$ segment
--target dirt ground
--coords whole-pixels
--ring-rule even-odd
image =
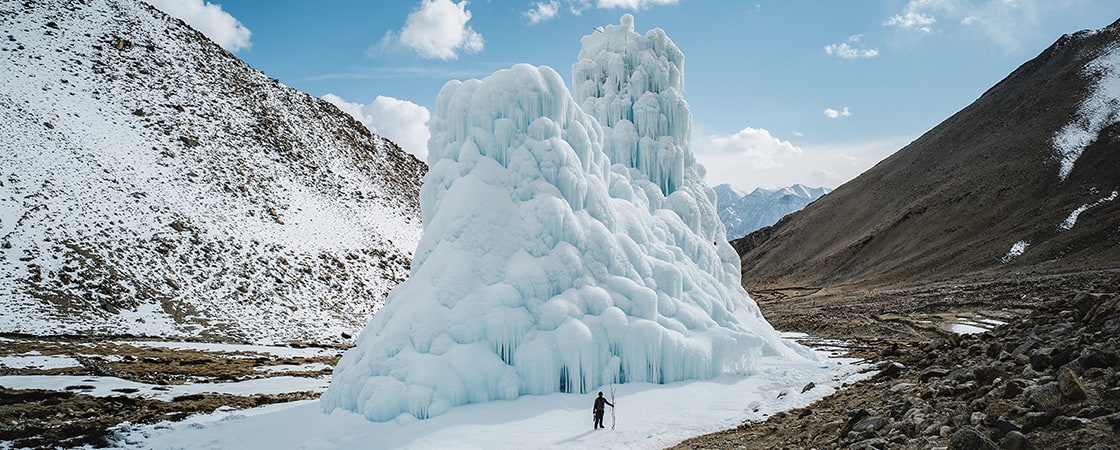
[[[954,323],[998,320],[1004,322],[1011,318],[1022,316],[1044,302],[1075,292],[1120,292],[1120,270],[1107,270],[1058,275],[1033,276],[1019,279],[980,280],[938,283],[920,286],[869,289],[846,287],[797,287],[749,292],[757,302],[767,320],[779,330],[804,332],[814,336],[842,339],[869,340],[885,339],[907,342],[917,342],[943,337]]]

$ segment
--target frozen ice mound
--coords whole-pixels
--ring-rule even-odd
[[[794,359],[813,358],[806,349],[779,338],[740,285],[739,258],[728,243],[716,213],[714,192],[705,186],[686,145],[691,113],[680,94],[683,55],[659,29],[639,37],[628,14],[621,23],[584,38],[576,76],[584,107],[577,104],[554,69],[520,64],[480,80],[447,82],[437,97],[429,144],[429,169],[421,193],[424,229],[408,280],[397,287],[338,365],[321,403],[327,412],[339,408],[359,412],[372,421],[388,421],[405,414],[421,419],[441,414],[452,406],[557,392],[586,393],[609,383],[643,382],[664,383],[751,372],[753,363],[765,355]]]

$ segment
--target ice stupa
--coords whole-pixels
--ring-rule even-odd
[[[404,414],[426,419],[458,405],[557,392],[587,393],[609,383],[643,382],[662,383],[748,372],[761,355],[811,359],[804,347],[781,340],[740,285],[739,261],[716,214],[714,193],[702,183],[702,171],[688,151],[691,113],[681,94],[683,54],[660,29],[636,35],[630,14],[620,22],[583,38],[579,61],[573,67],[575,100],[553,68],[517,65],[480,80],[447,82],[437,97],[428,157],[430,168],[421,191],[424,233],[413,261],[411,278],[397,287],[338,365],[321,402],[326,412],[339,408],[360,412],[373,421],[388,421]]]

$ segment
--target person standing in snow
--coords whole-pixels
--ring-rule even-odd
[[[613,408],[614,405],[608,401],[604,397],[602,392],[598,392],[598,396],[595,400],[593,409],[594,419],[594,429],[604,428],[603,423],[603,418],[606,404]]]

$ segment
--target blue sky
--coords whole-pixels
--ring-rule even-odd
[[[551,66],[568,80],[580,47],[579,39],[597,26],[617,23],[622,13],[634,13],[637,32],[662,27],[685,54],[685,95],[693,111],[693,152],[708,169],[708,184],[730,183],[742,189],[802,184],[835,188],[878,162],[962,108],[1065,33],[1104,27],[1120,18],[1120,3],[1113,0],[880,0],[843,1],[599,0],[402,0],[384,1],[226,0],[213,5],[202,0],[146,0],[199,29],[257,69],[301,91],[327,98],[414,154],[424,155],[425,122],[440,87],[450,79],[478,78],[520,62]]]

